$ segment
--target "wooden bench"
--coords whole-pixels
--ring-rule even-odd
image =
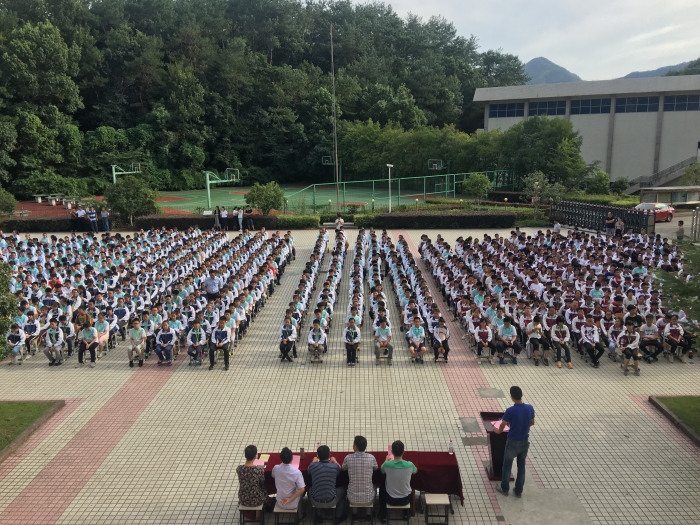
[[[450,506],[450,502],[449,495],[445,494],[433,494],[425,493],[424,496],[425,509],[424,509],[426,525],[449,525],[449,513],[448,509]],[[441,507],[442,511],[431,513],[431,507]],[[439,518],[442,521],[436,522],[430,522],[431,517],[435,519]]]
[[[262,525],[264,525],[264,505],[260,505],[255,507],[250,507],[244,506],[239,504],[238,508],[239,512],[239,524],[243,525],[251,523],[259,523]],[[250,519],[246,518],[244,514],[246,512],[260,512],[260,519]]]
[[[404,522],[408,525],[410,520],[411,514],[411,503],[404,504],[406,505],[395,506],[387,503],[387,525],[393,520],[391,518],[392,512],[390,511],[395,510],[401,511],[401,519],[395,519],[392,521],[400,521]]]

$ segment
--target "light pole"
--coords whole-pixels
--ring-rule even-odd
[[[391,168],[393,168],[393,164],[389,164],[385,165],[389,168],[389,205],[388,212],[391,213],[392,209],[391,187]]]

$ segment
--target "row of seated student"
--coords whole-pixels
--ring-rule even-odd
[[[360,346],[365,306],[364,291],[365,278],[369,284],[369,293],[368,305],[376,364],[383,358],[387,358],[387,364],[391,366],[393,361],[394,345],[392,341],[391,309],[387,307],[387,297],[383,289],[384,271],[386,271],[397,294],[397,304],[400,330],[404,335],[412,362],[422,364],[428,347],[433,351],[435,361],[441,358],[448,361],[450,332],[436,305],[430,297],[426,282],[420,277],[420,272],[404,238],[400,236],[397,248],[386,231],[378,237],[375,231],[361,229],[357,238],[350,270],[349,299],[343,334],[347,365],[352,368],[357,362],[357,352]],[[313,358],[320,347],[327,353],[328,326],[325,321],[332,313],[323,299],[327,292],[331,299],[330,304],[335,302],[336,291],[342,272],[342,264],[334,268],[337,273],[337,282],[332,278],[324,284],[324,291],[315,311],[307,342]],[[297,333],[294,315],[296,308],[292,303],[280,331],[280,357],[285,360],[285,356],[295,349]],[[347,243],[342,228],[337,231],[336,249],[332,253],[344,255],[343,248]]]
[[[630,234],[620,237],[584,234],[570,231],[567,236],[540,232],[533,238],[515,230],[510,237],[458,238],[453,249],[440,235],[434,243],[424,234],[418,249],[430,269],[436,284],[473,341],[479,365],[485,350],[490,363],[494,364],[496,353],[500,364],[517,363],[521,352],[528,344],[532,350],[535,365],[539,367],[541,350],[544,365],[549,366],[550,349],[555,349],[557,366],[572,369],[571,353],[578,352],[598,368],[605,351],[615,361],[621,355],[623,372],[627,376],[631,360],[636,375],[640,375],[639,359],[653,364],[662,353],[672,362],[675,355],[682,364],[692,354],[693,334],[687,330],[687,319],[683,311],[667,312],[659,290],[655,289],[652,267],[674,272],[682,268],[682,251],[659,237]]]
[[[59,366],[77,350],[79,367],[89,352],[91,368],[108,351],[116,346],[117,336],[126,341],[129,366],[142,366],[151,353],[157,353],[159,365],[172,363],[181,349],[187,349],[191,365],[198,365],[208,353],[211,370],[223,352],[225,370],[229,369],[229,354],[274,289],[294,253],[291,233],[244,232],[230,240],[224,232],[201,231],[195,226],[184,232],[164,229],[138,232],[135,236],[106,233],[99,238],[95,235],[73,235],[63,238],[37,239],[2,236],[0,252],[13,269],[12,290],[17,297],[19,308],[7,337],[12,363],[21,363],[33,355],[42,345],[50,366]]]

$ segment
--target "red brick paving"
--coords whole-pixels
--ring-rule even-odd
[[[134,372],[130,378],[62,449],[0,515],[0,525],[15,525],[31,523],[37,525],[53,525],[83,488],[115,447],[179,367],[157,367],[154,359],[143,368]],[[178,366],[188,362],[183,359]]]

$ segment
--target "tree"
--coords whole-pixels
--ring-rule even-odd
[[[686,67],[679,70],[672,70],[667,72],[666,76],[694,75],[700,75],[700,57],[690,62]]]
[[[602,171],[598,171],[592,178],[587,181],[586,186],[586,193],[590,195],[605,195],[609,194],[610,188],[610,177],[607,173]]]
[[[567,190],[566,187],[559,183],[550,183],[546,175],[539,171],[535,171],[523,178],[524,189],[523,194],[526,199],[532,201],[534,208],[534,218],[537,219],[538,211],[540,205],[547,205],[558,202],[562,199]]]
[[[131,225],[133,223],[133,218],[154,213],[157,211],[156,197],[156,191],[153,190],[142,180],[133,176],[125,176],[117,179],[117,183],[109,187],[105,192],[105,201],[110,208],[124,218],[128,217]]]
[[[680,185],[695,186],[700,185],[700,162],[692,162],[684,171],[682,176],[680,180]]]
[[[462,192],[467,194],[474,195],[477,199],[477,206],[480,206],[480,202],[482,198],[486,198],[493,185],[490,179],[482,173],[473,173],[462,183]]]
[[[281,210],[284,204],[284,191],[279,187],[278,183],[274,181],[261,186],[259,183],[255,183],[249,192],[245,196],[245,202],[254,208],[262,211],[263,215],[268,215],[272,209]]]
[[[625,177],[621,177],[610,183],[610,192],[614,194],[621,195],[629,186],[629,179]]]
[[[0,188],[0,212],[7,215],[12,215],[15,210],[17,202],[13,195],[2,188]]]
[[[8,350],[6,339],[4,335],[8,332],[19,307],[17,298],[10,290],[10,283],[12,274],[12,270],[11,266],[4,262],[0,262],[0,333],[4,334],[0,340],[0,360],[6,355]]]

